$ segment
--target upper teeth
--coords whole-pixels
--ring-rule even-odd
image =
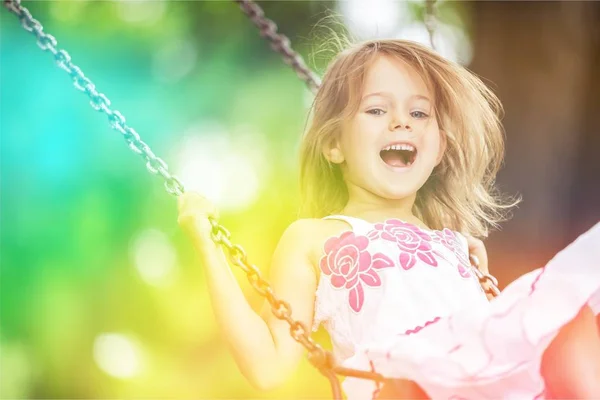
[[[409,144],[397,144],[393,145],[390,145],[386,147],[383,148],[384,151],[389,150],[406,150],[414,152],[415,150],[414,146],[413,146]]]

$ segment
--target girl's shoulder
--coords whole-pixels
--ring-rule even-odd
[[[331,237],[339,235],[341,232],[351,230],[347,223],[343,221],[330,219],[306,218],[302,219],[298,219],[288,226],[284,235],[288,236],[291,241],[296,243],[296,245],[301,247],[311,262],[318,276],[320,271],[318,267],[320,258],[322,257],[325,242]]]

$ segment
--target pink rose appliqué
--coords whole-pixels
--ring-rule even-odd
[[[416,263],[417,257],[427,264],[436,267],[438,264],[430,243],[432,240],[431,236],[417,226],[397,219],[389,219],[383,223],[375,224],[373,229],[367,236],[371,239],[381,238],[388,241],[395,242],[401,251],[399,257],[400,264],[404,270],[411,269]]]
[[[381,279],[376,270],[395,266],[393,261],[382,253],[371,255],[367,249],[370,240],[364,236],[358,236],[349,230],[338,237],[333,237],[327,240],[324,246],[325,254],[320,261],[320,267],[323,274],[331,277],[331,284],[336,288],[344,288],[349,290],[349,304],[354,311],[359,312],[364,304],[364,293],[363,284],[373,287],[381,287]]]
[[[456,255],[458,259],[458,263],[457,267],[460,275],[465,278],[471,277],[469,270],[470,263],[468,257],[463,248],[455,232],[445,227],[442,231],[436,231],[436,236],[434,240],[438,241],[451,251]]]

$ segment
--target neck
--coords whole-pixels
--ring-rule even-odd
[[[357,217],[372,222],[380,222],[390,218],[395,218],[403,220],[423,226],[423,222],[414,216],[412,211],[416,197],[416,193],[401,199],[386,199],[375,195],[361,188],[354,187],[353,189],[349,189],[349,200],[341,213],[345,215]]]

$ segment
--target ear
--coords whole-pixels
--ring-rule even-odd
[[[447,145],[447,139],[446,132],[442,130],[440,130],[440,144],[438,156],[436,160],[436,166],[438,166],[443,158]]]
[[[337,140],[333,140],[323,147],[323,154],[326,159],[330,162],[335,164],[339,164],[344,163],[345,159]]]

